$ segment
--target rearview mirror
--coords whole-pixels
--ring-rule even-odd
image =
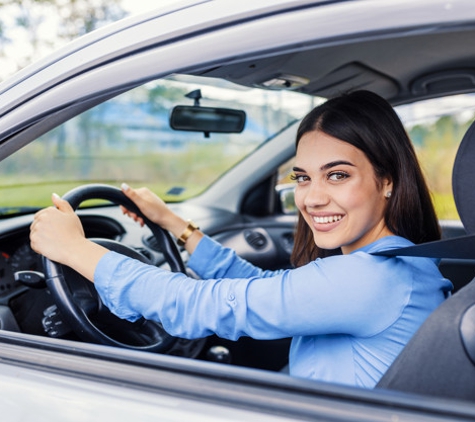
[[[239,133],[243,131],[246,120],[246,115],[244,111],[224,108],[204,107],[196,106],[178,106],[174,107],[170,116],[170,125],[172,129],[185,131],[204,132],[206,137],[211,133]]]

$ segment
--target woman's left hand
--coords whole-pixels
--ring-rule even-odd
[[[74,253],[78,246],[85,237],[84,231],[81,222],[69,203],[53,193],[52,200],[55,206],[43,209],[36,213],[34,220],[30,228],[30,239],[32,249],[38,253],[45,256],[51,260],[68,265],[68,258]]]

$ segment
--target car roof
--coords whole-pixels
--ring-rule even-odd
[[[376,92],[394,104],[411,102],[415,100],[475,90],[475,55],[470,40],[475,39],[474,11],[473,2],[419,1],[387,1],[377,4],[366,1],[350,4],[333,5],[333,13],[328,15],[328,19],[314,24],[321,27],[314,32],[319,34],[315,41],[299,51],[279,52],[264,58],[252,59],[244,63],[230,64],[205,72],[206,75],[226,78],[240,84],[264,87],[269,81],[277,79],[276,88],[293,90],[327,98],[355,89],[366,89]]]
[[[0,93],[41,71],[70,56],[76,56],[105,40],[112,42],[102,52],[102,61],[159,43],[158,35],[166,34],[169,41],[191,33],[198,34],[205,26],[208,31],[229,25],[241,27],[252,21],[264,21],[266,16],[281,16],[283,33],[299,33],[308,45],[293,44],[289,36],[287,53],[285,45],[277,40],[276,32],[270,33],[283,48],[267,53],[265,57],[208,70],[205,74],[223,76],[241,84],[263,86],[262,82],[275,77],[275,68],[284,75],[300,77],[308,82],[298,90],[316,95],[331,96],[337,86],[340,90],[362,85],[371,86],[386,98],[414,98],[420,96],[423,86],[428,90],[437,88],[426,84],[427,79],[453,79],[444,89],[466,90],[469,82],[473,90],[472,76],[475,60],[470,41],[475,31],[475,13],[472,0],[447,1],[443,0],[387,0],[380,2],[373,0],[328,1],[322,0],[262,0],[258,2],[245,0],[234,4],[221,0],[182,0],[174,4],[122,20],[81,37],[49,56],[25,69],[0,85]],[[193,24],[186,19],[180,27],[165,28],[169,31],[139,32],[137,28],[162,19],[181,15],[185,18],[193,14],[196,18]],[[300,10],[315,12],[314,29],[310,32],[301,27],[293,28],[294,23],[300,22],[301,18],[293,22],[291,13]],[[142,35],[123,44],[126,34]],[[440,82],[437,87],[441,91],[444,84]],[[236,71],[248,67],[248,72]],[[76,62],[72,67],[78,68],[80,63]]]

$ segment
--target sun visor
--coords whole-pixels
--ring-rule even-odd
[[[322,77],[304,86],[301,91],[326,98],[330,98],[343,92],[347,92],[361,89],[368,90],[375,92],[387,99],[395,98],[399,91],[397,83],[389,77],[361,63],[355,62],[351,62],[334,70]]]

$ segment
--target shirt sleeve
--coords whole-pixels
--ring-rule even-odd
[[[209,237],[205,235],[198,244],[195,250],[191,256],[187,264],[191,269],[203,279],[213,278],[223,278],[221,277],[232,278],[260,277],[264,278],[274,276],[282,271],[269,271],[263,270],[253,265],[247,261],[239,257],[234,250],[224,247]]]
[[[214,333],[221,337],[234,340],[242,336],[248,336],[258,339],[273,339],[297,336],[342,333],[357,335],[373,335],[389,326],[401,313],[410,296],[410,287],[385,276],[389,262],[397,262],[398,258],[373,257],[367,254],[356,254],[318,260],[297,269],[283,271],[272,276],[263,277],[256,275],[245,278],[217,278],[196,280],[180,273],[174,273],[141,263],[113,252],[109,252],[102,257],[95,271],[95,285],[105,305],[120,317],[134,321],[140,317],[161,322],[168,334],[185,338],[200,338]],[[391,272],[399,273],[397,268],[391,268]]]

